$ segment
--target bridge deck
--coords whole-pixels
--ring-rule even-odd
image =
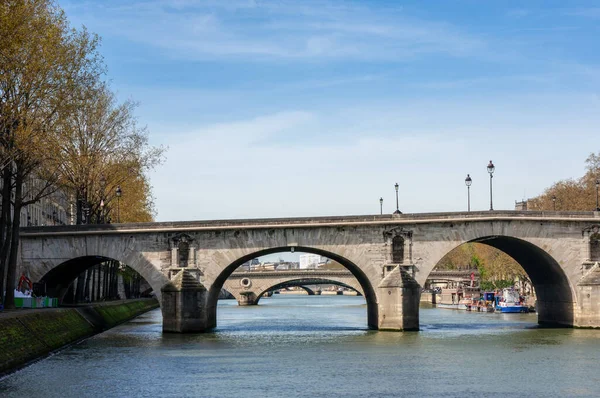
[[[311,228],[327,226],[394,225],[431,223],[440,222],[445,223],[471,221],[504,221],[517,219],[535,221],[582,221],[597,222],[600,217],[600,212],[529,211],[481,211],[473,212],[418,213],[395,215],[370,215],[319,217],[282,218],[262,219],[243,219],[139,223],[121,224],[99,224],[56,226],[36,227],[21,227],[21,235],[28,236],[87,234],[140,233],[144,232],[222,230],[245,229]]]

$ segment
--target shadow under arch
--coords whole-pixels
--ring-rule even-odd
[[[476,238],[464,243],[479,243],[493,247],[507,254],[520,264],[528,275],[536,292],[537,300],[538,324],[545,326],[559,327],[573,326],[574,320],[574,294],[570,283],[562,268],[554,258],[543,249],[523,239],[500,235],[495,235]]]
[[[299,279],[291,280],[279,283],[272,286],[259,293],[257,302],[266,293],[276,290],[289,287],[299,287],[305,290],[310,295],[315,295],[314,291],[305,285],[334,285],[350,289],[358,293],[358,295],[362,296],[361,292],[360,292],[355,288],[347,284],[337,281],[330,280],[322,278],[315,278],[311,280],[303,279]]]
[[[362,287],[367,305],[367,324],[370,329],[378,329],[378,306],[375,291],[371,283],[368,278],[358,266],[346,258],[325,250],[301,246],[293,246],[294,250],[298,252],[317,254],[338,262],[351,272]],[[217,313],[217,302],[219,294],[226,280],[240,265],[255,258],[271,254],[290,251],[290,246],[285,246],[261,250],[246,255],[238,259],[226,267],[215,280],[208,293],[207,304],[207,312],[208,325],[212,328],[216,327]]]
[[[95,256],[87,256],[77,257],[63,262],[46,273],[39,281],[46,283],[47,295],[58,298],[59,303],[62,303],[63,299],[66,294],[70,284],[83,272],[99,264],[112,260],[119,261],[111,257]],[[149,278],[137,269],[130,266],[135,271],[142,276],[156,294],[160,294],[160,290],[157,292],[154,286],[150,285]],[[122,262],[122,264],[130,265]]]

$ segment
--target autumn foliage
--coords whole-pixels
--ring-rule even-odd
[[[77,201],[79,222],[83,203],[88,214],[85,222],[108,222],[114,213],[116,188],[120,185],[123,193],[121,221],[151,221],[153,216],[151,189],[146,172],[161,162],[163,149],[149,146],[146,129],[138,126],[134,113],[135,102],[119,103],[104,80],[105,66],[99,51],[99,38],[84,28],[78,30],[71,27],[62,9],[53,0],[2,0],[0,4],[0,177],[2,182],[0,216],[0,295],[6,290],[5,306],[12,307],[22,210],[56,191],[61,190]],[[27,183],[33,180],[41,183]]]

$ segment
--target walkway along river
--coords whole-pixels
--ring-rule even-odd
[[[335,296],[275,296],[261,300],[259,307],[239,307],[235,300],[219,301],[219,328],[213,333],[193,335],[161,334],[161,311],[154,310],[130,322],[93,337],[0,380],[0,397],[73,397],[86,396],[109,397],[223,397],[234,396],[287,397],[390,397],[395,396],[476,397],[563,397],[567,396],[600,397],[600,330],[542,329],[537,327],[535,314],[491,314],[421,308],[421,332],[401,333],[370,331],[366,329],[366,309],[363,297]]]

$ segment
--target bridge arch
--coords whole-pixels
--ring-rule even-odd
[[[319,285],[334,285],[350,289],[358,293],[358,295],[363,296],[362,290],[357,281],[354,283],[345,283],[339,280],[313,277],[307,278],[286,279],[283,275],[278,281],[265,283],[264,279],[257,287],[254,283],[248,290],[244,291],[232,288],[232,296],[242,305],[256,305],[265,294],[272,291],[289,287],[299,287],[306,291],[309,295],[315,295],[315,292],[306,286]],[[226,287],[233,285],[227,282],[225,284]],[[252,297],[246,296],[252,291]]]
[[[349,289],[355,292],[359,295],[363,295],[361,291],[358,288],[342,282],[328,279],[317,279],[309,281],[298,279],[279,283],[272,286],[266,289],[260,293],[259,297],[270,291],[278,290],[279,289],[289,287],[299,287],[307,291],[311,295],[312,290],[306,286],[319,285],[333,285]]]
[[[106,251],[101,254],[95,255],[85,255],[72,258],[59,260],[55,262],[44,262],[43,273],[33,274],[32,279],[41,281],[46,283],[49,294],[57,297],[62,300],[68,288],[69,284],[83,272],[97,265],[113,259],[128,266],[138,273],[148,283],[159,300],[160,304],[161,287],[168,282],[168,278],[158,270],[138,252],[132,252],[119,254],[114,252]]]
[[[426,271],[425,279],[447,253],[467,243],[479,243],[493,247],[507,254],[520,264],[529,277],[536,292],[538,303],[538,323],[542,325],[556,326],[565,325],[572,326],[574,319],[574,309],[576,302],[576,297],[574,289],[568,277],[558,261],[549,253],[538,245],[526,239],[504,235],[487,235],[467,240],[438,255],[437,259],[433,259],[432,266]]]
[[[378,329],[378,310],[377,297],[374,289],[368,277],[359,266],[348,259],[338,254],[318,248],[301,246],[294,246],[293,250],[299,252],[317,254],[336,261],[345,267],[357,280],[363,292],[367,305],[367,323],[369,328]],[[229,276],[242,264],[255,258],[271,254],[283,252],[289,252],[292,248],[284,246],[285,247],[275,247],[261,250],[246,254],[231,263],[223,269],[213,282],[208,293],[207,302],[207,316],[210,327],[216,327],[217,313],[217,302],[219,293]]]

